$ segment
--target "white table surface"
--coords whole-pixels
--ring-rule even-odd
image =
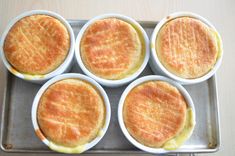
[[[8,22],[18,14],[28,10],[37,9],[44,9],[54,11],[69,19],[88,19],[100,14],[107,13],[121,13],[132,17],[137,20],[152,21],[158,21],[162,18],[170,13],[177,11],[188,11],[200,14],[213,23],[222,36],[224,47],[224,56],[222,65],[217,74],[217,78],[219,94],[221,125],[221,137],[222,139],[220,151],[212,154],[197,154],[199,155],[222,156],[220,155],[231,156],[235,156],[235,113],[233,112],[235,108],[235,84],[233,80],[235,80],[235,31],[235,0],[197,0],[193,1],[171,0],[103,0],[59,0],[0,0],[0,35],[1,35]],[[4,72],[5,68],[3,66],[2,61],[0,61],[0,101],[2,101],[3,94]],[[11,154],[0,152],[0,155],[20,155],[18,154]]]

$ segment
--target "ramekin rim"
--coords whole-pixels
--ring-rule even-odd
[[[169,77],[181,83],[186,85],[189,84],[193,84],[201,82],[206,80],[213,76],[220,66],[222,62],[223,54],[223,43],[220,35],[217,30],[212,23],[203,17],[195,13],[183,11],[179,11],[181,12],[177,12],[170,14],[162,19],[156,26],[151,36],[150,42],[151,46],[150,48],[151,50],[151,55],[153,58],[153,59],[155,62],[164,73],[165,74]],[[220,52],[219,56],[216,61],[216,62],[213,67],[209,72],[202,76],[197,78],[191,79],[182,78],[172,73],[166,69],[158,58],[157,54],[156,53],[156,47],[155,43],[157,36],[158,32],[161,30],[162,26],[171,20],[180,17],[191,17],[199,20],[205,24],[209,27],[215,32],[218,37],[218,38],[220,45]]]
[[[7,69],[14,75],[20,78],[25,80],[36,81],[42,81],[47,80],[57,75],[62,73],[66,68],[72,60],[74,55],[74,51],[75,39],[73,31],[70,25],[67,21],[67,20],[57,13],[51,11],[45,10],[31,10],[22,13],[18,15],[9,22],[4,31],[1,38],[0,45],[1,56],[4,64]],[[5,40],[6,37],[11,28],[15,25],[14,24],[23,18],[28,16],[37,15],[37,14],[42,15],[47,15],[57,19],[64,24],[67,29],[70,36],[70,48],[68,53],[65,59],[57,68],[50,72],[46,74],[38,75],[40,74],[29,74],[23,73],[14,68],[8,61],[5,56],[3,47]],[[30,78],[30,79],[28,78],[29,76]]]
[[[144,151],[149,153],[158,154],[173,153],[178,152],[178,149],[174,150],[166,150],[162,148],[154,148],[146,146],[142,144],[132,137],[130,133],[128,131],[125,125],[123,118],[123,108],[125,100],[126,97],[131,90],[135,87],[145,82],[153,80],[160,81],[164,81],[169,83],[177,88],[181,93],[184,97],[187,102],[188,107],[189,107],[192,109],[193,113],[193,121],[195,125],[196,123],[196,116],[194,104],[192,99],[189,93],[188,92],[182,85],[175,81],[169,78],[163,76],[157,75],[149,75],[137,79],[134,81],[129,85],[127,87],[122,94],[118,105],[118,119],[119,125],[125,137],[136,147]]]
[[[96,16],[88,21],[82,28],[79,32],[76,38],[75,45],[75,53],[76,59],[80,67],[85,74],[91,77],[101,84],[108,87],[114,86],[112,87],[123,85],[133,80],[140,75],[145,68],[148,62],[150,55],[149,39],[147,34],[140,24],[132,18],[121,14],[109,13],[111,14],[103,14]],[[112,18],[111,17],[117,18],[125,21],[137,27],[140,31],[144,39],[145,45],[145,56],[143,61],[141,65],[137,71],[133,74],[125,78],[118,80],[110,80],[99,77],[94,74],[87,69],[82,60],[80,54],[80,42],[82,38],[84,33],[86,30],[90,25],[91,24],[97,20],[108,18]]]
[[[56,76],[45,83],[38,91],[33,101],[31,112],[31,118],[33,126],[33,128],[36,134],[37,134],[38,129],[40,131],[40,135],[44,136],[41,139],[39,136],[39,138],[43,143],[49,147],[49,143],[54,141],[49,141],[42,133],[40,129],[40,127],[37,120],[37,111],[40,99],[43,94],[47,89],[48,87],[57,82],[64,79],[75,78],[83,80],[89,83],[95,87],[98,90],[102,97],[103,98],[106,111],[105,118],[104,126],[102,127],[100,131],[102,132],[101,134],[97,135],[97,137],[90,142],[83,145],[85,149],[82,150],[81,153],[86,151],[93,147],[94,146],[103,138],[107,131],[110,123],[111,115],[111,107],[109,99],[105,91],[101,85],[91,78],[85,75],[80,74],[76,73],[65,73],[67,74],[63,74]]]

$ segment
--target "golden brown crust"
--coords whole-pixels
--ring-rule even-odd
[[[191,79],[200,77],[204,75],[209,72],[216,62],[218,54],[218,49],[217,40],[212,29],[207,26],[207,25],[196,19],[188,17],[181,17],[172,20],[166,23],[161,29],[157,37],[156,42],[156,49],[158,57],[161,62],[166,68],[168,70],[174,74],[182,78]]]
[[[8,33],[5,40],[3,49],[6,57],[8,61],[17,71],[28,74],[38,74],[42,75],[50,72],[57,68],[65,59],[69,51],[70,47],[70,37],[66,27],[57,19],[53,17],[45,15],[32,15],[23,18],[14,24]]]
[[[179,133],[183,129],[186,119],[186,114],[187,104],[184,98],[178,90],[178,89],[166,82],[160,81],[149,81],[139,85],[130,91],[125,100],[123,111],[124,122],[127,129],[132,136],[140,143],[150,147],[160,147],[167,141],[171,139]]]
[[[109,79],[120,79],[129,76],[133,72],[132,70],[138,69],[140,63],[143,56],[142,45],[138,34],[136,30],[131,25],[124,21],[114,18],[108,18],[106,19],[98,20],[91,24],[87,29],[84,34],[82,38],[80,47],[82,60],[85,65],[88,69],[90,71],[94,74],[102,78]]]
[[[54,143],[68,147],[73,147],[78,145],[82,145],[89,142],[95,138],[102,127],[104,123],[105,111],[104,103],[102,98],[98,91],[90,84],[84,81],[77,79],[65,79],[51,85],[44,93],[41,98],[39,104],[37,113],[37,117],[40,129],[46,137],[48,139]]]

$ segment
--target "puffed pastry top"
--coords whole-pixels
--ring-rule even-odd
[[[105,116],[105,108],[104,104],[103,99],[98,91],[94,86],[87,82],[79,79],[64,79],[53,84],[44,92],[40,100],[37,113],[37,118],[39,125],[40,129],[47,139],[51,141],[56,144],[68,147],[75,147],[79,145],[83,145],[90,142],[97,136],[104,124]]]
[[[216,62],[218,54],[219,48],[217,37],[215,32],[208,26],[199,20],[194,18],[188,17],[180,17],[171,20],[164,25],[163,26],[157,36],[156,43],[156,49],[157,55],[160,61],[167,70],[176,75],[182,78],[191,79],[197,78],[202,76],[208,73],[214,66]]]
[[[91,24],[86,30],[81,40],[80,49],[82,60],[87,69],[94,74],[99,77],[106,79],[113,79],[111,80],[121,79],[127,77],[135,72],[139,68],[143,61],[144,55],[144,46],[138,33],[136,29],[130,24],[122,20],[115,18],[108,18],[104,19],[98,20]]]
[[[173,138],[183,130],[185,124],[186,118],[187,103],[177,88],[164,81],[149,81],[141,84],[132,89],[128,94],[125,100],[123,110],[123,116],[125,125],[128,131],[132,137],[142,144],[151,147],[157,148],[162,146],[169,140]]]
[[[35,75],[43,75],[51,72],[61,65],[65,59],[69,51],[70,47],[70,36],[66,27],[63,23],[57,19],[51,16],[38,14],[25,17],[16,22],[9,31],[4,42],[3,50],[7,60],[18,72]]]

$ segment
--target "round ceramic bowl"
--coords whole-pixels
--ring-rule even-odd
[[[83,72],[87,75],[94,79],[102,85],[104,86],[111,87],[116,87],[121,86],[128,83],[133,80],[143,71],[146,66],[148,62],[150,53],[149,50],[149,40],[147,35],[145,31],[138,22],[131,18],[123,15],[117,14],[106,14],[98,16],[90,20],[83,26],[78,35],[76,39],[75,51],[75,55],[78,63]],[[118,80],[110,80],[98,77],[87,69],[83,62],[81,58],[80,51],[80,42],[82,38],[84,33],[86,30],[90,25],[91,24],[97,20],[108,18],[112,18],[111,17],[117,18],[131,24],[136,29],[141,33],[144,40],[145,48],[145,56],[142,64],[138,70],[133,74],[125,78]]]
[[[151,45],[151,54],[150,61],[149,63],[151,68],[155,74],[160,74],[168,77],[173,79],[178,82],[184,85],[191,84],[199,83],[208,79],[215,74],[221,64],[222,60],[223,52],[223,46],[221,38],[218,32],[212,24],[207,20],[199,15],[193,13],[187,12],[178,12],[171,14],[161,20],[156,26],[152,34],[150,43]],[[163,25],[164,25],[169,21],[176,18],[180,18],[178,17],[191,17],[197,19],[201,21],[211,28],[217,35],[219,41],[219,45],[220,51],[216,62],[214,66],[208,73],[201,77],[193,79],[188,79],[182,78],[170,72],[163,66],[158,57],[156,52],[155,43],[157,36]]]
[[[21,79],[36,83],[43,83],[47,81],[49,79],[55,76],[63,73],[69,71],[72,65],[73,61],[74,52],[74,48],[75,40],[73,31],[70,25],[63,17],[56,13],[50,11],[42,10],[34,10],[26,12],[25,12],[21,14],[12,20],[10,22],[3,33],[0,44],[1,56],[4,64],[7,69],[13,74]],[[67,56],[62,64],[51,72],[47,74],[43,75],[34,75],[22,73],[16,70],[7,60],[4,54],[3,47],[5,39],[9,31],[15,23],[26,16],[37,15],[37,14],[41,14],[51,16],[61,21],[66,27],[69,33],[70,37],[70,48]]]
[[[174,153],[178,151],[176,150],[166,150],[163,148],[154,148],[146,146],[140,143],[131,136],[126,127],[123,118],[123,108],[126,97],[131,90],[135,87],[145,82],[155,80],[163,81],[167,82],[172,85],[176,87],[181,93],[184,97],[188,105],[188,108],[191,108],[193,113],[192,114],[192,121],[195,126],[196,121],[195,118],[196,118],[195,113],[195,108],[192,100],[189,94],[184,87],[183,87],[178,83],[168,78],[161,76],[153,75],[149,75],[151,76],[145,76],[138,79],[134,81],[126,88],[121,96],[118,107],[118,119],[120,127],[123,133],[128,140],[136,147],[143,151],[155,154]],[[192,133],[192,131],[190,135],[189,133],[189,137],[190,137]]]
[[[86,76],[81,74],[72,73],[68,73],[66,74],[62,74],[53,78],[45,83],[39,90],[36,95],[33,102],[31,113],[31,117],[34,130],[36,134],[42,142],[46,145],[51,149],[58,152],[67,153],[80,153],[84,152],[88,150],[94,146],[102,139],[106,132],[108,128],[110,122],[111,114],[111,109],[109,99],[105,91],[104,90],[97,82],[90,78]],[[68,79],[69,78],[75,78],[83,80],[88,82],[94,86],[100,93],[100,94],[103,98],[106,110],[104,126],[102,128],[96,138],[95,138],[90,142],[86,144],[82,145],[72,148],[70,148],[63,146],[56,145],[45,137],[41,131],[37,120],[37,111],[39,102],[42,95],[45,92],[49,86],[56,82],[64,79]]]

